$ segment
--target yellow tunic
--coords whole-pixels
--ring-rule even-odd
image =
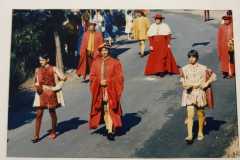
[[[147,38],[147,32],[150,26],[150,22],[149,22],[148,18],[141,16],[143,17],[139,17],[133,20],[133,24],[132,28],[133,38],[136,40],[146,40]]]
[[[91,53],[94,52],[94,38],[95,40],[94,36],[95,38],[95,33],[94,32],[89,34],[89,38],[88,42],[87,51]]]
[[[109,109],[108,96],[107,88],[102,88],[103,90],[103,101],[107,103],[103,105],[104,109],[104,119],[106,126],[106,128],[110,134],[111,133],[113,132],[112,128],[113,130],[113,123],[110,113]],[[101,80],[105,80],[105,60],[106,60],[104,57],[101,65]]]

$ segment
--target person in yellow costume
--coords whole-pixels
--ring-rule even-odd
[[[132,33],[133,39],[137,40],[138,41],[139,41],[140,48],[140,52],[139,53],[142,58],[144,55],[145,45],[145,41],[146,41],[148,37],[147,36],[147,32],[150,26],[150,22],[148,18],[147,18],[142,10],[137,10],[136,12],[135,10],[136,16],[136,17],[133,21],[132,29]]]

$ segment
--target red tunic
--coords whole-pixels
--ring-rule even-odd
[[[234,66],[234,62],[231,62],[231,58],[228,51],[228,44],[229,40],[233,39],[233,27],[232,23],[228,25],[224,24],[221,24],[218,30],[217,41],[218,57],[219,57],[220,63],[221,71],[224,72],[231,74],[234,74],[235,71]]]
[[[153,36],[149,37],[149,42],[151,47],[152,45],[153,49],[152,51],[151,51],[147,61],[147,63],[145,67],[145,75],[154,75],[160,73],[166,73],[179,74],[179,71],[174,57],[171,50],[168,46],[169,45],[170,37],[169,35],[155,35],[157,36]]]
[[[88,29],[89,24],[89,20],[84,20],[83,23],[83,27],[85,33]]]
[[[105,70],[104,75],[105,79],[107,82],[107,90],[109,107],[109,111],[111,118],[113,122],[113,128],[118,128],[122,126],[122,122],[121,118],[122,114],[122,110],[120,102],[120,99],[122,94],[124,81],[122,68],[120,63],[119,60],[109,57],[109,58],[105,60]],[[101,77],[101,66],[103,59],[100,57],[93,62],[92,67],[90,74],[90,89],[92,97],[91,111],[90,114],[89,127],[93,129],[97,128],[102,121],[103,113],[102,100],[103,102],[103,89],[100,85]]]
[[[41,88],[44,85],[51,86],[55,86],[55,75],[54,71],[53,66],[52,66],[45,67],[41,67],[37,69],[36,76],[36,82],[38,82]],[[37,107],[50,108],[57,108],[55,107],[59,106],[57,98],[57,96],[56,92],[49,90],[45,91],[43,91],[39,94],[40,98],[40,106]]]
[[[84,80],[85,79],[88,71],[88,66],[91,66],[92,62],[91,58],[88,57],[87,53],[87,49],[89,37],[89,31],[88,31],[84,33],[83,38],[81,44],[80,53],[80,57],[79,64],[78,64],[76,72],[78,76],[83,76]],[[97,55],[97,50],[98,46],[102,44],[104,42],[103,37],[101,32],[95,32],[94,43],[94,53],[93,60]]]

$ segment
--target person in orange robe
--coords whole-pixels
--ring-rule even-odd
[[[104,41],[103,36],[101,32],[96,32],[95,29],[95,23],[90,23],[90,26],[88,27],[88,31],[84,33],[81,44],[80,53],[80,58],[79,63],[77,67],[76,73],[79,77],[83,75],[83,79],[86,80],[86,76],[90,73],[92,63],[95,58],[96,58],[97,54],[97,47],[103,43]]]
[[[233,50],[231,50],[229,44],[231,44],[232,41],[233,43],[233,31],[232,16],[223,16],[224,23],[219,26],[217,37],[217,42],[218,56],[220,61],[220,65],[223,76],[223,78],[230,78],[234,77],[235,73],[234,62],[234,57]]]
[[[179,71],[174,57],[172,53],[170,44],[171,34],[171,30],[169,26],[166,23],[162,22],[164,18],[162,15],[158,14],[157,13],[154,17],[155,21],[150,27],[148,31],[148,35],[150,46],[150,52],[145,69],[145,75],[165,75],[166,73],[173,74],[179,74]]]
[[[105,122],[106,128],[108,132],[107,137],[110,140],[114,140],[115,133],[118,128],[122,127],[122,110],[121,106],[120,101],[124,86],[124,80],[122,66],[119,60],[111,57],[109,52],[109,48],[106,44],[102,44],[99,48],[100,56],[94,60],[90,74],[90,88],[92,99],[91,109],[89,121],[89,129],[95,129],[101,124],[99,123]]]

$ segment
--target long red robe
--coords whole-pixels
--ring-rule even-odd
[[[84,80],[86,78],[87,72],[87,65],[91,66],[92,63],[93,62],[88,59],[87,50],[88,43],[90,32],[88,31],[84,33],[81,44],[80,51],[80,58],[79,63],[77,67],[76,74],[79,76],[83,76]],[[102,44],[104,41],[103,37],[101,32],[95,32],[94,43],[94,54],[93,59],[95,59],[97,55],[98,52],[97,51],[98,46]]]
[[[164,73],[179,74],[179,70],[176,64],[176,62],[171,50],[168,46],[170,41],[170,35],[157,35],[149,37],[149,42],[153,49],[150,53],[148,58],[147,63],[145,67],[145,75],[154,75],[160,73]]]
[[[109,58],[105,60],[105,78],[107,82],[107,90],[109,107],[109,111],[111,118],[113,122],[113,128],[118,128],[122,126],[122,122],[121,118],[122,114],[122,107],[121,109],[120,99],[122,94],[124,82],[122,67],[120,61],[116,59],[109,57]],[[89,126],[92,130],[93,129],[97,128],[102,121],[103,113],[104,115],[102,103],[103,99],[103,89],[100,85],[101,77],[101,65],[103,60],[101,57],[97,57],[99,58],[96,58],[92,65],[92,68],[90,74],[90,88],[92,99],[91,109],[89,122]]]
[[[232,62],[229,60],[234,57],[230,57],[228,50],[228,44],[229,40],[233,39],[233,27],[232,23],[227,25],[226,24],[222,24],[219,26],[217,38],[217,44],[218,54],[220,62],[221,71],[233,75],[235,73],[234,62]]]

